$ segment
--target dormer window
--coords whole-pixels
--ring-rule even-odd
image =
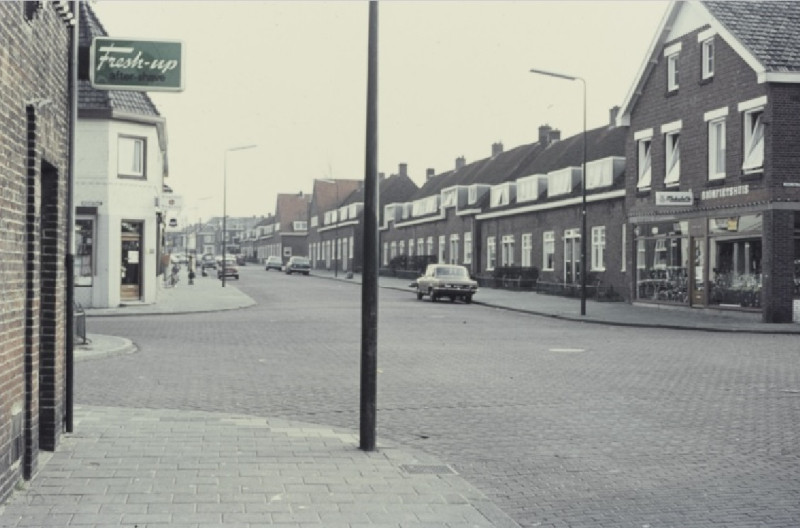
[[[457,202],[457,188],[452,188],[442,191],[442,208],[452,207],[456,206]]]
[[[490,194],[491,207],[498,207],[508,205],[513,197],[515,199],[516,192],[516,188],[515,184],[509,183],[499,184],[501,185],[492,186]]]

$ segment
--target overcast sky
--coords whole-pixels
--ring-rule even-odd
[[[365,1],[158,1],[95,0],[92,5],[109,36],[183,41],[185,48],[185,91],[178,93],[149,93],[167,123],[169,142],[169,185],[186,199],[185,215],[190,222],[221,214],[225,149],[256,143],[256,149],[228,153],[227,186],[229,216],[260,215],[274,212],[277,193],[311,192],[314,178],[364,179],[368,8]],[[502,142],[507,149],[537,141],[538,126],[549,123],[566,137],[582,132],[581,83],[529,74],[530,68],[546,69],[587,79],[589,129],[608,123],[610,107],[623,104],[668,4],[664,1],[381,1],[379,11],[379,172],[396,173],[399,163],[407,163],[410,176],[421,186],[427,167],[443,173],[462,155],[470,162],[490,156],[492,143]]]

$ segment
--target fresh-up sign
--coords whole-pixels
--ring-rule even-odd
[[[182,42],[177,41],[127,40],[104,37],[95,37],[90,50],[90,79],[93,86],[98,89],[148,91],[182,91],[184,87],[183,66],[184,62]]]

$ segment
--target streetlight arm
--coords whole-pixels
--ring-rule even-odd
[[[579,77],[560,73],[554,72],[538,69],[530,69],[531,73],[539,74],[569,80],[579,80],[583,81],[583,79]]]

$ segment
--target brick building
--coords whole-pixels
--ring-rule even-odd
[[[672,304],[698,308],[734,309],[760,313],[764,322],[789,322],[798,317],[800,251],[800,160],[796,154],[800,130],[800,4],[793,2],[711,2],[676,2],[669,8],[622,109],[621,122],[631,127],[626,147],[627,169],[626,203],[633,243],[628,254],[631,296],[635,301]]]
[[[0,246],[0,397],[0,500],[6,499],[20,478],[29,479],[36,473],[40,450],[54,450],[59,441],[67,410],[65,398],[67,349],[67,279],[65,266],[68,239],[70,158],[70,133],[74,96],[74,17],[66,2],[0,2],[0,9],[0,79],[0,144],[5,168],[0,174]]]

